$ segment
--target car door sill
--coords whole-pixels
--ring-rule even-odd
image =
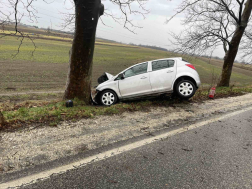
[[[140,98],[149,97],[158,96],[164,94],[170,94],[174,92],[172,91],[164,91],[162,92],[157,92],[148,94],[140,95],[135,95],[124,97],[123,97],[119,100],[125,100],[136,99]]]

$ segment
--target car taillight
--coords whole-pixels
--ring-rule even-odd
[[[191,64],[186,64],[186,66],[187,66],[195,70],[197,69]]]

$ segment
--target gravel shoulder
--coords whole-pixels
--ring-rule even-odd
[[[69,122],[63,122],[56,127],[49,127],[47,126],[36,128],[35,124],[22,130],[13,132],[0,132],[0,174],[8,173],[37,165],[43,163],[55,160],[59,158],[73,155],[120,141],[143,135],[149,135],[153,132],[167,128],[169,128],[183,124],[190,123],[213,116],[217,116],[227,112],[237,110],[252,105],[252,94],[247,94],[242,96],[214,100],[210,100],[200,103],[176,104],[171,107],[163,107],[153,108],[148,112],[126,112],[120,115],[110,116],[101,116],[90,119],[83,119],[75,123]]]

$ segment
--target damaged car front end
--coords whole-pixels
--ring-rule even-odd
[[[94,104],[99,104],[99,95],[100,91],[96,88],[100,85],[101,84],[105,82],[108,81],[113,78],[114,78],[114,76],[106,72],[98,78],[98,84],[100,84],[97,86],[95,87],[91,90],[91,98]]]

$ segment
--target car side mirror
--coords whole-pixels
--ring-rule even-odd
[[[124,78],[124,74],[122,73],[121,72],[118,76],[119,81],[120,80],[123,80]]]

